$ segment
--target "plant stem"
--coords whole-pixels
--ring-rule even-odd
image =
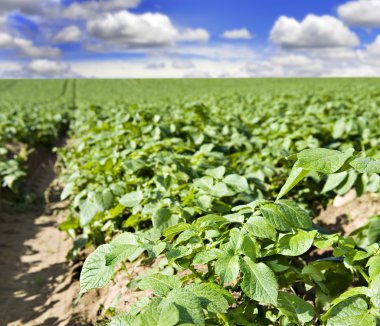
[[[357,266],[357,269],[359,272],[361,274],[368,284],[370,283],[370,279],[369,278],[360,266]]]

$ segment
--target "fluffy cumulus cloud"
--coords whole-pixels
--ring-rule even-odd
[[[269,43],[253,46],[254,42],[234,42],[230,40],[250,40],[255,37],[248,28],[223,29],[209,42],[212,36],[206,29],[195,26],[178,26],[163,12],[144,12],[142,6],[138,12],[134,10],[143,0],[0,0],[0,53],[4,61],[0,61],[0,75],[4,77],[36,77],[53,78],[58,77],[163,78],[235,77],[294,77],[337,76],[380,76],[380,35],[373,40],[367,35],[363,44],[349,26],[356,26],[368,28],[380,27],[380,0],[365,0],[349,1],[337,7],[337,17],[308,14],[302,21],[286,16],[278,17],[269,33]],[[75,44],[67,47],[68,42]]]
[[[64,63],[50,60],[43,59],[41,60],[35,60],[30,63],[27,67],[27,69],[32,75],[46,77],[55,77],[64,76],[68,75],[70,69],[68,65]]]
[[[93,18],[97,16],[101,13],[108,12],[112,12],[136,7],[140,4],[140,0],[110,0],[106,1],[97,1],[75,2],[71,3],[68,7],[63,9],[62,12],[63,17],[69,19],[73,20],[84,19],[88,19]]]
[[[314,58],[307,55],[295,54],[289,54],[284,52],[282,53],[278,53],[267,59],[262,59],[246,64],[245,69],[246,73],[251,77],[303,77],[320,76],[324,73],[323,62],[317,58]]]
[[[0,49],[7,50],[16,50],[20,54],[24,56],[31,57],[58,57],[61,53],[59,49],[53,47],[47,46],[35,46],[32,41],[22,38],[14,37],[7,33],[0,32]]]
[[[138,47],[152,47],[170,45],[174,45],[175,41],[178,36],[178,31],[173,25],[168,17],[159,13],[147,13],[140,15],[133,14],[127,11],[121,11],[114,14],[107,13],[101,17],[91,20],[87,24],[87,31],[92,36],[107,42],[129,48]]]
[[[37,59],[25,64],[21,64],[14,62],[9,62],[9,61],[5,63],[0,61],[0,77],[15,78],[77,78],[82,77],[72,71],[70,65],[66,63],[52,60],[42,59]]]
[[[344,4],[338,7],[338,14],[341,19],[349,25],[369,28],[374,27],[380,27],[380,0],[360,0],[358,1],[351,1]]]
[[[222,38],[229,39],[242,39],[249,40],[253,38],[252,34],[251,33],[248,29],[244,28],[240,28],[242,29],[237,29],[227,30],[222,34]]]
[[[61,30],[54,36],[53,41],[57,43],[72,43],[80,41],[82,34],[82,33],[79,27],[75,26],[72,25],[64,28]]]
[[[5,30],[7,22],[7,16],[5,15],[0,15],[0,28],[1,30]]]
[[[207,30],[200,28],[193,29],[187,28],[178,35],[177,39],[178,41],[189,42],[206,42],[209,40],[210,36]]]
[[[304,55],[294,54],[284,54],[280,55],[276,55],[271,58],[270,63],[274,65],[285,67],[304,67],[312,65],[316,63],[309,57]]]
[[[146,48],[172,46],[178,41],[183,42],[207,42],[209,38],[209,34],[204,28],[192,29],[188,28],[183,31],[179,31],[172,23],[169,17],[160,13],[156,13],[134,14],[125,10],[114,13],[108,13],[87,22],[87,30],[89,35],[105,42],[126,48]]]
[[[38,0],[1,0],[0,8],[0,12],[6,13],[16,11],[31,15],[40,13],[42,10],[44,1]]]
[[[337,62],[337,61],[341,62],[348,61],[359,61],[362,53],[362,51],[350,48],[324,48],[322,49],[312,49],[308,51],[310,54],[323,60],[329,61],[332,64]]]
[[[300,22],[293,18],[282,16],[276,21],[270,33],[270,40],[274,43],[286,48],[318,48],[341,47],[351,47],[359,45],[360,42],[356,34],[351,31],[343,22],[332,16],[318,16],[310,14],[306,16],[304,20]]]
[[[367,45],[367,54],[370,56],[378,56],[380,60],[380,35],[379,35],[372,44]]]

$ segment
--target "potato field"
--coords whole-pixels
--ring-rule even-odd
[[[21,305],[15,290],[11,286],[2,288],[0,308],[5,325],[110,325],[114,326],[237,325],[283,325],[380,326],[380,81],[376,79],[339,79],[107,80],[2,80],[0,85],[0,248],[6,252],[0,260],[0,278],[21,290],[25,287],[16,272],[34,275],[24,284],[34,283],[33,291],[28,292],[31,302],[42,293],[37,302],[43,309]],[[40,240],[43,248],[67,241],[56,250],[62,257],[60,268],[41,273],[23,269],[28,259],[27,241],[37,237],[46,228],[51,228]],[[68,285],[62,291],[66,301],[50,299],[61,281]],[[34,219],[43,213],[50,215],[49,222],[35,227]],[[47,257],[55,255],[48,249],[35,249]],[[52,175],[44,187],[39,186],[47,172]],[[28,235],[20,239],[13,236],[29,229]],[[65,313],[55,310],[58,305],[68,306]],[[47,314],[46,319],[38,319],[41,314]],[[52,239],[46,236],[55,230]]]

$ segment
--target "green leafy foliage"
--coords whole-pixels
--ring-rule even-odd
[[[163,274],[154,274],[146,277],[141,281],[139,282],[138,286],[141,290],[150,289],[154,292],[153,293],[159,296],[164,296],[168,294],[172,290],[176,288],[181,288],[181,282],[179,278],[175,276],[170,276]]]
[[[268,266],[263,263],[255,264],[249,257],[245,257],[241,264],[242,270],[244,275],[243,280],[241,285],[242,289],[247,296],[259,302],[277,305],[278,288],[278,284],[275,275]]]
[[[368,90],[359,96],[350,91],[338,95],[330,90],[305,95],[273,92],[262,95],[252,95],[250,83],[243,81],[235,84],[245,85],[246,93],[240,88],[235,96],[228,89],[218,89],[217,95],[201,98],[195,87],[186,87],[188,94],[195,94],[196,101],[179,97],[172,91],[171,100],[142,101],[138,104],[125,100],[124,87],[122,99],[114,91],[110,97],[122,100],[118,103],[108,102],[101,106],[89,104],[103,92],[103,88],[90,89],[85,82],[60,81],[65,88],[60,97],[66,97],[67,90],[73,89],[77,100],[75,111],[68,105],[39,105],[26,114],[17,107],[5,106],[0,112],[0,180],[6,187],[12,187],[25,177],[23,161],[8,152],[8,144],[16,140],[32,146],[36,143],[50,143],[70,120],[69,140],[67,146],[59,150],[59,180],[64,186],[61,198],[69,201],[68,218],[61,226],[75,241],[75,253],[91,246],[97,248],[87,258],[81,273],[81,294],[106,285],[118,271],[126,269],[125,261],[136,262],[139,257],[149,262],[157,259],[161,267],[141,276],[130,284],[153,293],[112,319],[111,325],[258,325],[281,324],[375,325],[379,318],[379,261],[380,219],[375,216],[349,237],[338,234],[328,234],[312,223],[311,217],[317,208],[337,194],[344,194],[354,187],[359,194],[379,191],[379,117],[377,106],[378,90]],[[323,258],[318,256],[317,248],[324,251]],[[117,85],[131,85],[121,80]]]
[[[220,277],[222,282],[231,282],[235,281],[239,273],[239,257],[233,253],[229,253],[225,254],[221,254],[220,258],[216,261],[215,266],[215,270],[216,274]]]
[[[373,174],[376,189],[378,189],[379,181],[378,177],[380,162],[371,158],[354,156],[354,149],[349,149],[344,152],[320,148],[308,149],[297,154],[297,160],[289,177],[280,192],[278,198],[290,191],[294,187],[311,171],[317,172],[328,176],[324,186],[321,192],[326,193],[333,190],[340,195],[344,195],[355,185],[358,194],[361,195],[364,191],[368,178],[367,174]]]
[[[278,242],[278,253],[285,256],[299,256],[307,252],[311,247],[313,243],[314,238],[317,232],[315,231],[307,232],[300,230],[295,234],[289,234],[282,237]]]
[[[283,292],[278,292],[278,308],[282,314],[289,318],[292,322],[297,323],[306,323],[312,321],[315,315],[313,306],[297,296],[291,293]]]
[[[343,153],[339,151],[335,150],[328,149],[322,148],[316,149],[307,149],[300,152],[297,156],[298,160],[294,166],[299,167],[305,170],[311,170],[322,173],[327,174],[331,174],[337,172],[352,155],[353,151],[349,150]]]
[[[380,291],[378,243],[373,242],[364,250],[356,245],[367,236],[374,220],[357,232],[356,239],[337,234],[327,235],[314,230],[308,212],[293,201],[280,199],[274,202],[267,200],[258,200],[234,207],[229,214],[209,214],[193,220],[165,226],[153,223],[154,233],[139,232],[123,234],[110,243],[100,260],[90,257],[86,260],[97,264],[98,270],[92,267],[90,276],[85,268],[82,273],[85,277],[84,291],[105,284],[106,278],[100,278],[96,271],[103,271],[102,275],[111,275],[117,265],[130,256],[136,256],[146,251],[155,257],[159,254],[154,252],[153,248],[159,247],[166,256],[168,265],[178,272],[175,276],[162,273],[148,274],[139,281],[138,286],[141,290],[151,290],[154,296],[143,309],[133,310],[133,315],[123,315],[127,323],[147,322],[159,325],[164,321],[169,324],[202,324],[227,322],[239,325],[252,322],[269,324],[275,322],[301,324],[314,323],[321,319],[329,325],[359,324],[375,325],[380,302],[378,298]],[[318,164],[314,167],[320,172],[326,167],[334,175],[336,168],[330,169],[336,156],[341,169],[346,161],[356,160],[350,150],[349,155],[344,153],[344,164],[339,154],[330,155],[328,163]],[[308,262],[305,258],[313,246],[320,248],[333,248],[333,257]],[[225,178],[223,170],[217,169],[207,173],[220,178]],[[314,289],[311,303],[302,298],[308,295],[307,288]],[[240,297],[238,306],[231,306],[235,302],[232,291]],[[294,292],[294,284],[302,284],[300,289]],[[348,288],[355,280],[357,287]],[[184,270],[192,276],[180,275]],[[115,244],[125,244],[124,250]],[[315,157],[311,149],[307,155]],[[210,188],[212,183],[207,181],[205,185]],[[328,281],[340,278],[340,282]],[[107,261],[113,268],[108,270]],[[93,255],[99,257],[96,250]],[[316,149],[318,156],[321,151]],[[310,173],[314,172],[310,166]]]
[[[25,178],[26,174],[25,169],[25,165],[27,157],[27,153],[25,147],[20,149],[22,150],[18,153],[11,152],[7,147],[1,147],[1,141],[0,143],[0,187],[10,189],[16,191],[17,186],[19,182]]]
[[[86,260],[81,272],[80,281],[80,294],[86,293],[89,289],[103,288],[111,279],[113,275],[114,271],[114,266],[107,263],[107,256],[111,251],[111,245],[102,245],[95,250]]]
[[[341,326],[345,325],[352,325],[375,326],[376,324],[375,316],[370,312],[367,302],[362,298],[358,296],[354,296],[337,304],[330,312],[329,319],[327,325]]]
[[[74,85],[74,81],[23,81],[10,80],[6,81],[0,81],[0,84],[7,83],[4,89],[0,87],[1,96],[0,117],[0,188],[10,189],[14,193],[18,194],[23,191],[24,182],[27,175],[27,160],[29,155],[35,147],[52,147],[68,124],[71,113],[71,101],[67,99],[66,89],[69,83]]]
[[[138,205],[143,199],[143,193],[140,191],[135,191],[130,193],[129,193],[120,198],[119,202],[126,207],[131,208],[132,208]]]

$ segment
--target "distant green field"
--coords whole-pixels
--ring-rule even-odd
[[[46,104],[57,103],[64,99],[71,99],[73,95],[69,93],[70,85],[74,85],[74,81],[66,80],[0,80],[0,103],[5,104],[10,103],[14,104],[15,103],[22,105],[27,104]]]
[[[291,93],[314,94],[322,92],[332,92],[340,94],[380,89],[380,79],[361,78],[357,79],[297,79],[291,79],[128,79],[88,80],[84,79],[76,80],[0,80],[0,104],[10,103],[15,104],[42,104],[40,105],[67,103],[101,104],[113,102],[145,103],[160,100],[198,100],[208,95],[227,96],[233,94],[237,94],[253,96],[258,95],[272,95],[282,93]]]

